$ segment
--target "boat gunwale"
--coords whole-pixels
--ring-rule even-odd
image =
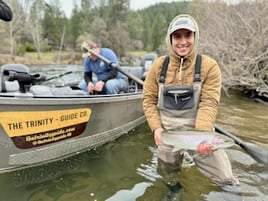
[[[127,93],[111,95],[103,95],[81,96],[34,96],[36,97],[22,95],[18,96],[19,95],[11,96],[1,96],[1,93],[0,96],[0,103],[2,106],[5,105],[29,105],[33,104],[42,105],[49,105],[54,104],[52,105],[74,104],[78,104],[101,103],[105,102],[122,101],[127,101],[137,99],[141,99],[142,95],[142,92],[136,92],[134,93]]]

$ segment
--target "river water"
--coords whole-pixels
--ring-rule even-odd
[[[0,201],[136,201],[163,201],[169,191],[162,179],[162,177],[158,170],[158,165],[156,155],[156,150],[151,133],[146,122],[113,142],[102,146],[96,149],[84,152],[64,160],[32,168],[8,173],[0,174]],[[223,189],[214,185],[197,170],[195,166],[185,167],[178,173],[182,188],[176,200],[185,201],[263,201],[268,200],[268,170],[267,166],[257,163],[238,146],[234,146],[226,151],[230,158],[234,172],[240,180],[241,185],[236,188]],[[257,103],[238,94],[230,97],[222,97],[217,120],[218,125],[245,141],[258,144],[264,147],[268,142],[268,107],[261,104]]]

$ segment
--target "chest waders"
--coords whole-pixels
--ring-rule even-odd
[[[164,85],[169,61],[169,56],[165,58],[163,66],[160,73],[159,83],[159,98],[158,105],[163,128],[167,130],[194,130],[196,114],[200,100],[201,86],[200,72],[202,56],[198,54],[196,59],[193,85],[182,85],[168,86]],[[239,180],[233,175],[231,164],[226,152],[222,149],[218,149],[211,154],[194,154],[193,159],[199,171],[213,182],[219,185],[239,184]],[[158,146],[158,157],[162,165],[163,177],[166,183],[175,184],[179,180],[174,174],[176,170],[176,167],[181,166],[184,156],[185,150],[178,147],[174,147],[163,144]],[[167,167],[172,167],[173,171],[167,171]]]
[[[165,130],[182,130],[180,129],[189,130],[193,130],[194,126],[196,113],[199,101],[200,91],[200,85],[201,81],[200,76],[201,60],[201,56],[198,53],[195,66],[194,81],[192,85],[173,85],[171,86],[165,85],[165,81],[169,60],[169,55],[165,58],[160,74],[159,82],[158,107],[160,114],[161,121],[162,125]],[[182,165],[184,156],[185,150],[179,147],[175,147],[164,144],[159,144],[158,149],[157,156],[159,160],[159,170],[167,186],[172,186],[172,188],[176,187],[180,183],[178,175],[178,172]]]
[[[158,104],[157,104],[160,114],[162,125],[164,129],[169,130],[177,130],[175,129],[184,130],[193,130],[195,126],[195,120],[198,107],[200,99],[201,87],[201,80],[200,75],[202,55],[197,54],[196,61],[195,65],[194,80],[192,85],[173,85],[171,86],[165,85],[165,79],[169,61],[169,57],[167,56],[164,61],[163,66],[160,73],[159,84]]]

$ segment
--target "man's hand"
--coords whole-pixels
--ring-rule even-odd
[[[103,81],[98,81],[95,85],[94,90],[100,92],[102,91],[105,84]]]
[[[93,93],[95,87],[93,83],[91,82],[89,82],[88,85],[88,91],[89,93]]]
[[[197,152],[201,154],[212,154],[213,152],[212,145],[205,142],[200,143],[197,147]]]
[[[156,145],[162,144],[161,134],[163,130],[164,132],[164,129],[162,128],[157,128],[156,130],[155,128],[153,135],[154,133],[154,140]]]

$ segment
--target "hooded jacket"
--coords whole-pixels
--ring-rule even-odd
[[[193,84],[194,71],[195,67],[195,62],[197,54],[197,49],[199,38],[199,29],[195,20],[190,15],[177,15],[171,22],[167,31],[166,41],[168,46],[170,59],[166,76],[165,85],[189,85]],[[195,130],[212,131],[213,129],[217,114],[217,108],[219,103],[221,90],[221,74],[220,69],[216,61],[208,56],[202,54],[201,73],[201,92],[199,105],[196,116],[195,123]],[[158,101],[159,79],[160,73],[165,57],[164,55],[155,60],[149,70],[144,83],[143,92],[143,108],[148,124],[152,131],[162,127],[161,121],[157,105]],[[194,23],[196,29],[195,34],[194,46],[187,56],[181,57],[174,52],[171,43],[171,28],[173,23],[180,17],[190,17]]]

